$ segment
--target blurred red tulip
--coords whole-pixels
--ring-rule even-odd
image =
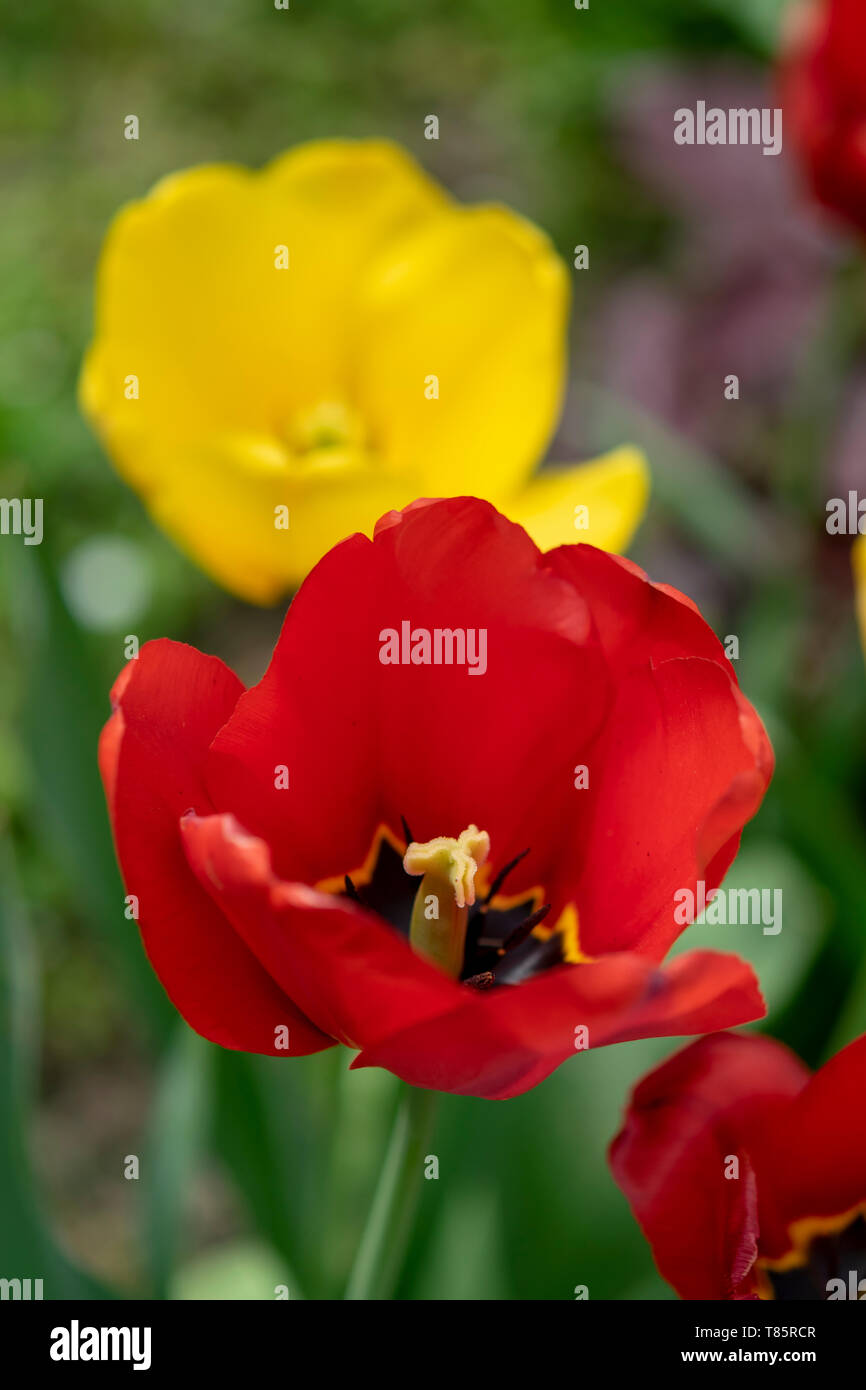
[[[788,1300],[848,1299],[866,1295],[866,1035],[839,1053],[814,1075],[783,1045],[767,1037],[721,1034],[692,1043],[650,1074],[635,1088],[623,1129],[611,1147],[611,1167],[653,1249],[659,1270],[685,1300],[766,1298]]]
[[[793,140],[815,195],[823,205],[866,233],[866,6],[862,0],[825,0],[797,7],[793,10],[781,65],[782,96],[787,135]]]

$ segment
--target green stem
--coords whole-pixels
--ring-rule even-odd
[[[395,1120],[380,1178],[345,1293],[345,1300],[373,1300],[390,1298],[399,1276],[422,1181],[424,1160],[434,1127],[438,1096],[436,1092],[405,1086]]]

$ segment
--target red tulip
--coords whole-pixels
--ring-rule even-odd
[[[866,233],[866,7],[861,0],[822,0],[795,9],[790,38],[781,65],[782,97],[787,133],[792,137],[814,193],[821,203]]]
[[[720,883],[770,780],[772,754],[761,723],[741,693],[719,643],[690,602],[624,561],[582,544],[542,554],[524,532],[482,501],[456,499],[415,504],[381,519],[372,540],[356,534],[326,554],[292,602],[268,672],[247,692],[220,661],[168,640],[149,643],[119,676],[99,755],[126,891],[138,897],[145,950],[172,1000],[194,1029],[223,1046],[277,1055],[310,1053],[338,1041],[361,1051],[354,1066],[382,1065],[417,1086],[490,1097],[514,1096],[540,1081],[575,1050],[646,1036],[700,1033],[755,1018],[763,1005],[751,969],[735,956],[700,950],[658,966],[681,928],[673,918],[676,890]]]
[[[843,1050],[813,1076],[787,1048],[767,1037],[719,1034],[691,1044],[645,1078],[633,1093],[623,1129],[610,1149],[613,1172],[651,1244],[659,1270],[684,1299],[837,1299],[866,1296],[866,1222],[866,1035]]]

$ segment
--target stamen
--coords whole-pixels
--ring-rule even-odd
[[[500,890],[507,877],[513,870],[530,852],[531,848],[527,847],[504,866],[502,870],[498,873],[484,899],[482,906],[486,907]]]
[[[512,950],[523,942],[531,933],[549,914],[552,905],[548,903],[541,906],[511,932],[502,945],[503,954]]]
[[[485,971],[477,974],[466,979],[463,983],[477,990],[484,991],[491,989],[495,983],[495,978],[492,971]]]
[[[359,905],[363,905],[362,900],[350,876],[347,873],[344,878],[345,887],[347,896],[352,900],[358,903]]]
[[[407,847],[414,842],[414,838],[405,816],[400,817],[405,840]]]
[[[498,954],[503,955],[519,946],[546,917],[552,908],[549,902],[536,910],[515,928],[511,932],[504,940],[500,940],[480,937],[476,943],[479,948],[496,950]]]

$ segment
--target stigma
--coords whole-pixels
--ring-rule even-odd
[[[456,905],[459,909],[475,904],[475,877],[477,870],[488,858],[490,847],[489,835],[471,824],[458,838],[438,837],[425,843],[414,842],[409,845],[403,861],[405,871],[411,875],[433,875],[447,880],[453,889]]]
[[[410,941],[412,948],[455,979],[459,978],[463,965],[469,908],[476,904],[475,881],[477,870],[487,860],[490,849],[489,834],[471,825],[456,838],[438,837],[425,843],[411,842],[403,858],[404,869],[409,875],[422,877],[412,910]]]

